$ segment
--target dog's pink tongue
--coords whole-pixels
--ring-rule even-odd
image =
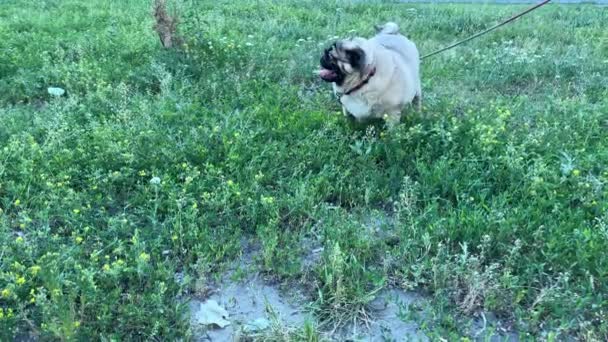
[[[327,69],[323,69],[319,71],[319,76],[322,78],[330,78],[335,76],[335,72]]]

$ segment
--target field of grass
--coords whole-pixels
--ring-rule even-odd
[[[182,20],[178,29],[186,44],[180,48],[164,50],[152,28],[151,3],[137,0],[4,0],[0,5],[0,341],[30,332],[45,340],[168,340],[191,337],[187,306],[176,299],[201,290],[242,252],[243,241],[258,247],[254,262],[259,271],[278,282],[306,288],[319,328],[294,332],[294,340],[322,338],[323,323],[365,309],[376,289],[391,286],[419,292],[432,303],[415,316],[430,338],[452,340],[469,335],[465,322],[481,312],[492,312],[524,338],[547,340],[574,338],[591,341],[608,340],[608,29],[608,10],[599,7],[549,5],[498,31],[422,63],[424,113],[408,115],[393,132],[379,124],[360,126],[343,119],[328,87],[313,76],[321,50],[336,36],[373,34],[373,25],[394,19],[424,54],[474,33],[524,7],[520,6],[463,5],[420,5],[322,0],[173,1]],[[310,272],[303,272],[302,260],[310,251],[310,240],[324,248],[321,259]],[[66,95],[55,98],[46,92],[50,86],[65,88]]]

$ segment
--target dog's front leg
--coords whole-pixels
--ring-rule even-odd
[[[383,116],[386,123],[388,129],[390,130],[396,127],[400,122],[401,115],[401,111],[399,110],[400,111],[395,110],[390,112]]]

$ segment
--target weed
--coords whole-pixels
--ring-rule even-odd
[[[159,36],[162,46],[166,48],[171,48],[176,45],[183,41],[177,34],[177,27],[179,23],[179,19],[177,15],[169,15],[167,9],[166,0],[155,0],[153,12],[155,21],[154,28]]]

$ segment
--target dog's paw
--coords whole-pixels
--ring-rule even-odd
[[[342,106],[342,112],[345,117],[351,116],[350,115],[344,106],[343,108]]]
[[[395,128],[400,122],[401,117],[400,113],[392,113],[388,114],[385,114],[383,117],[384,120],[388,129],[391,130]]]

